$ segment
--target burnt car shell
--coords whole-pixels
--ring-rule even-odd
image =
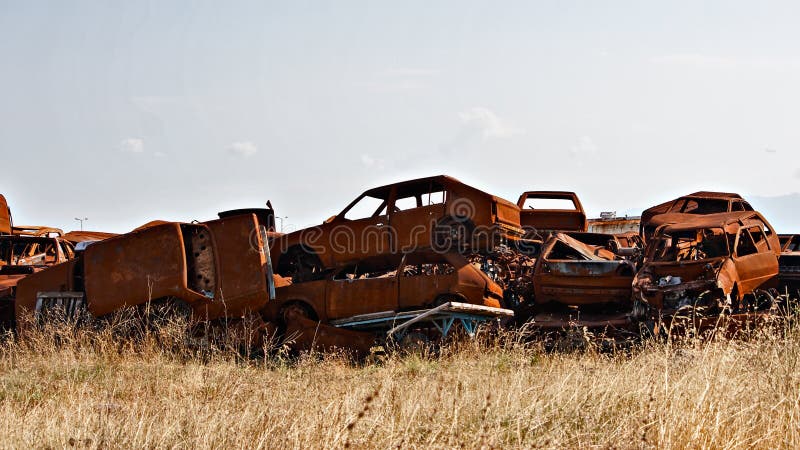
[[[319,226],[296,231],[275,240],[270,251],[276,260],[277,274],[291,276],[310,266],[317,271],[339,265],[350,260],[394,253],[406,253],[439,245],[440,231],[464,230],[464,241],[481,246],[491,246],[499,239],[518,239],[521,235],[519,208],[515,204],[467,185],[451,177],[442,175],[397,183],[368,190],[359,196],[337,215],[330,218]],[[362,210],[362,204],[368,205]]]
[[[197,321],[213,320],[223,317],[239,317],[263,307],[269,300],[266,254],[255,215],[241,215],[203,223],[162,223],[92,244],[79,258],[32,275],[19,283],[16,300],[17,317],[37,311],[37,298],[41,292],[84,294],[88,311],[94,316],[104,316],[128,306],[142,305],[152,300],[178,299],[190,306]]]
[[[644,264],[633,282],[633,301],[640,300],[665,314],[670,314],[697,301],[701,294],[711,295],[707,299],[726,302],[728,297],[734,309],[742,305],[742,300],[778,274],[779,239],[766,220],[758,212],[748,211],[697,216],[681,223],[661,226],[647,245]]]
[[[579,233],[574,237],[564,233],[556,233],[544,243],[542,255],[537,259],[534,272],[535,297],[537,305],[552,302],[575,306],[608,303],[619,303],[626,304],[630,303],[631,286],[636,270],[633,263],[618,256],[602,243],[609,242],[616,242],[613,235],[608,235],[589,233]]]
[[[321,279],[296,283],[276,289],[276,301],[269,304],[264,313],[266,320],[281,320],[282,312],[289,305],[299,305],[308,312],[308,316],[323,323],[333,320],[377,312],[410,310],[433,306],[446,300],[450,300],[493,307],[501,307],[503,292],[501,288],[463,256],[456,253],[441,254],[427,251],[422,251],[403,255],[386,255],[359,260],[327,271]]]

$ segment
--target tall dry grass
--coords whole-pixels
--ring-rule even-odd
[[[379,362],[355,363],[340,355],[308,355],[292,358],[275,351],[269,357],[245,356],[232,349],[210,349],[184,345],[179,333],[146,333],[135,339],[120,338],[111,326],[96,330],[47,329],[21,341],[5,340],[0,349],[0,446],[10,448],[197,448],[737,448],[800,448],[800,333],[795,327],[756,334],[748,339],[647,344],[611,354],[589,350],[578,352],[546,352],[535,345],[523,344],[514,333],[446,345],[438,356],[392,355]]]

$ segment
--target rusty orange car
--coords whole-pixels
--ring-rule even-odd
[[[695,217],[680,223],[663,225],[657,229],[647,246],[644,263],[634,280],[632,299],[637,305],[637,315],[643,315],[648,308],[660,315],[671,316],[682,310],[705,314],[719,314],[725,311],[742,312],[763,307],[756,300],[756,291],[777,276],[779,269],[778,258],[781,252],[778,236],[764,217],[756,211],[745,211],[713,214]]]
[[[43,270],[51,266],[66,262],[74,257],[74,251],[71,243],[58,237],[52,237],[17,235],[0,235],[0,325],[4,329],[13,329],[14,317],[14,305],[13,301],[18,283],[27,276]]]
[[[406,253],[419,249],[432,248],[442,251],[461,246],[476,247],[490,246],[508,239],[517,239],[523,235],[520,226],[520,210],[515,204],[467,185],[453,178],[443,175],[396,183],[371,189],[360,195],[338,214],[325,221],[322,225],[293,232],[275,240],[272,245],[272,254],[276,260],[277,274],[304,280],[307,274],[320,273],[324,268],[333,267],[352,260],[385,254]]]
[[[451,301],[500,308],[503,303],[503,290],[485,274],[473,265],[463,256],[455,252],[443,253],[428,251],[419,251],[407,254],[390,254],[362,259],[327,271],[325,276],[318,280],[296,283],[276,289],[276,301],[270,303],[264,311],[264,316],[269,320],[284,321],[288,311],[301,311],[305,317],[324,323],[334,320],[365,314],[389,311],[405,311],[436,306]]]
[[[269,300],[273,284],[265,244],[266,228],[260,227],[254,214],[244,214],[202,223],[163,223],[100,241],[88,246],[80,257],[31,275],[20,281],[16,289],[15,304],[18,331],[24,331],[19,319],[46,315],[49,309],[62,308],[72,313],[87,311],[92,317],[102,317],[126,307],[133,307],[153,302],[166,301],[178,304],[190,311],[195,321],[211,321],[222,318],[240,318],[263,307]]]

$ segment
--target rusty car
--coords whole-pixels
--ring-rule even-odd
[[[668,223],[678,223],[685,220],[691,220],[692,216],[742,211],[754,211],[753,207],[738,194],[734,193],[700,191],[660,204],[643,211],[640,220],[640,233],[645,240],[649,240],[657,227]]]
[[[573,326],[598,327],[622,327],[630,324],[629,314],[632,282],[637,270],[636,261],[641,249],[621,245],[630,243],[626,239],[620,240],[615,235],[595,233],[556,233],[545,241],[541,255],[536,260],[533,277],[534,293],[534,304],[530,314],[533,325],[543,328],[565,328]]]
[[[430,250],[421,250],[404,254],[387,254],[361,259],[326,270],[324,276],[311,281],[295,282],[276,289],[276,301],[269,303],[262,311],[263,318],[277,324],[282,335],[292,337],[302,348],[310,348],[313,340],[321,348],[345,347],[354,348],[363,354],[390,328],[410,319],[419,320],[419,316],[442,307],[468,314],[490,316],[513,316],[513,312],[503,308],[503,289],[462,255],[456,252],[441,253]],[[342,329],[348,325],[369,325],[370,332]]]
[[[764,217],[756,211],[740,211],[697,216],[675,224],[666,224],[659,227],[647,245],[644,262],[633,282],[634,315],[640,319],[651,318],[672,317],[678,314],[695,317],[765,310],[774,306],[759,296],[758,290],[776,276],[779,270],[778,257],[781,252],[778,236]]]
[[[363,314],[387,311],[399,311],[437,306],[447,301],[455,301],[501,308],[503,300],[503,290],[484,273],[474,266],[463,256],[455,252],[441,253],[430,251],[418,251],[406,254],[388,254],[361,259],[327,270],[324,277],[314,280],[294,283],[276,290],[276,301],[270,303],[265,311],[266,316],[281,319],[288,309],[301,309],[307,317],[323,322]]]
[[[25,327],[54,310],[67,311],[71,314],[87,313],[93,317],[104,317],[128,307],[167,304],[186,312],[194,322],[208,322],[220,319],[241,319],[245,316],[260,318],[255,312],[267,303],[275,287],[268,263],[268,249],[265,244],[266,229],[259,227],[255,214],[244,214],[201,223],[163,223],[99,241],[88,247],[79,257],[26,277],[18,283],[14,302],[17,331],[24,332]]]
[[[351,260],[392,253],[407,253],[416,249],[435,248],[442,250],[463,246],[476,247],[490,247],[498,242],[521,237],[520,210],[515,204],[477,189],[448,176],[443,175],[401,182],[371,189],[360,195],[338,214],[328,219],[321,225],[287,234],[272,244],[272,253],[276,260],[277,273],[284,276],[298,278]]]
[[[17,285],[23,278],[52,266],[68,261],[74,257],[74,250],[71,243],[59,237],[16,235],[0,235],[0,326],[4,329],[10,329],[14,322],[14,305],[13,300],[16,294]]]
[[[560,191],[527,191],[520,195],[517,205],[520,209],[520,223],[528,232],[536,232],[541,236],[554,231],[569,231],[586,232],[588,224],[586,214],[578,197],[574,192]]]

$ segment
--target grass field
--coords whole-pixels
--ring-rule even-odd
[[[378,362],[354,363],[336,355],[320,356],[245,358],[232,351],[205,352],[201,355],[180,348],[167,350],[150,337],[139,343],[116,339],[108,331],[59,334],[56,346],[51,330],[20,342],[6,341],[0,354],[0,446],[20,448],[233,448],[799,448],[800,440],[800,334],[794,328],[758,334],[750,339],[647,344],[612,355],[588,350],[577,352],[545,352],[536,345],[519,343],[513,334],[446,345],[438,356],[394,355]]]

